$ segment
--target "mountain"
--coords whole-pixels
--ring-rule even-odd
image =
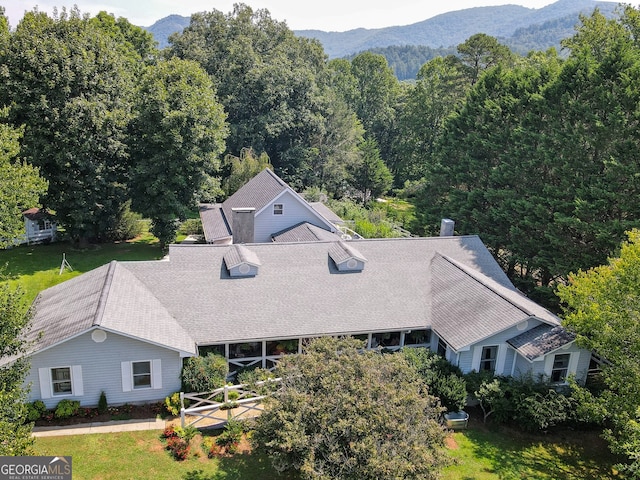
[[[366,50],[394,45],[422,45],[434,48],[444,48],[458,45],[476,33],[483,33],[499,38],[501,42],[512,46],[511,38],[517,34],[527,38],[527,32],[537,31],[539,36],[545,40],[538,48],[544,50],[552,46],[558,47],[561,40],[572,34],[581,14],[591,14],[596,7],[605,15],[610,17],[619,4],[615,2],[603,2],[591,0],[560,0],[555,3],[539,9],[531,9],[515,5],[484,7],[478,7],[445,13],[411,25],[388,27],[377,29],[357,29],[344,32],[327,32],[316,30],[302,30],[294,32],[299,36],[318,39],[323,45],[326,53],[332,58],[341,57]],[[558,28],[558,22],[562,22],[563,28]]]
[[[516,51],[523,53],[533,49],[544,50],[552,46],[558,48],[561,40],[572,35],[581,14],[590,15],[596,7],[609,18],[613,15],[619,3],[590,0],[561,0],[539,9],[532,9],[516,5],[511,5],[471,8],[445,13],[411,25],[369,29],[360,28],[343,32],[329,32],[318,30],[295,30],[296,35],[319,40],[330,58],[343,57],[367,50],[392,46],[419,45],[435,48],[450,48],[462,43],[475,33],[483,33],[496,37]],[[189,23],[189,17],[173,15],[160,20],[146,29],[152,33],[162,49],[168,45],[167,39],[171,33],[182,31]]]

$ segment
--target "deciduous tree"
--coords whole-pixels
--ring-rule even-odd
[[[599,398],[591,398],[597,410],[604,412],[612,427],[604,433],[613,452],[626,456],[628,462],[624,467],[634,479],[640,477],[640,394],[638,387],[640,383],[640,230],[633,230],[628,233],[628,241],[622,244],[619,255],[609,260],[608,264],[572,274],[569,279],[569,284],[559,287],[559,296],[566,306],[566,313],[563,324],[566,328],[576,333],[576,341],[581,347],[595,352],[603,358],[601,375],[606,387]]]
[[[25,125],[22,154],[30,164],[40,168],[40,173],[49,183],[48,193],[43,199],[44,206],[51,208],[73,238],[84,241],[92,237],[98,238],[111,226],[124,199],[127,164],[125,135],[130,113],[130,96],[133,84],[129,63],[131,59],[123,54],[114,40],[75,9],[67,13],[64,9],[58,17],[52,18],[41,12],[28,12],[11,35],[0,59],[2,78],[0,82],[0,98],[11,105],[11,119],[15,126]]]
[[[29,361],[22,356],[27,347],[23,339],[23,335],[28,326],[27,306],[20,290],[12,288],[5,282],[0,285],[0,455],[11,456],[28,455],[34,442],[31,434],[32,424],[26,422],[26,405],[27,392],[24,386],[24,380],[29,368]]]
[[[391,479],[399,478],[438,479],[441,468],[449,462],[443,448],[444,432],[437,419],[441,411],[434,398],[427,394],[425,386],[401,354],[384,355],[371,351],[361,352],[362,342],[352,339],[322,338],[311,343],[304,354],[285,356],[278,364],[277,375],[283,378],[281,388],[266,401],[265,410],[258,419],[254,438],[259,448],[270,456],[276,469],[283,471],[299,471],[304,478],[363,479]]]
[[[219,156],[225,148],[224,140],[228,131],[222,106],[218,103],[215,91],[207,74],[197,63],[174,58],[148,67],[141,80],[135,108],[136,116],[131,125],[130,136],[132,163],[130,190],[134,209],[152,220],[152,231],[164,245],[174,240],[177,228],[175,219],[184,219],[188,211],[196,206],[198,193],[209,175],[214,174],[219,166]]]
[[[40,177],[37,169],[21,161],[18,156],[20,148],[19,142],[22,134],[21,130],[15,129],[3,122],[7,109],[0,109],[0,248],[9,245],[24,232],[24,221],[21,215],[22,211],[39,205],[39,198],[46,190],[46,181]]]

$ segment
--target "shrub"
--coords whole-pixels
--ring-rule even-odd
[[[183,389],[187,392],[208,392],[221,387],[225,384],[228,373],[228,365],[226,359],[220,355],[210,353],[205,356],[191,357],[186,360],[182,372],[182,379]]]
[[[100,395],[97,410],[98,408],[98,413],[102,414],[106,413],[108,409],[108,405],[106,395],[104,391],[102,391]]]
[[[236,453],[238,445],[242,438],[244,427],[242,422],[235,420],[230,420],[225,426],[224,431],[215,439],[215,444],[228,453]]]
[[[190,450],[190,445],[188,441],[176,436],[167,438],[167,447],[172,453],[175,458],[180,461],[184,460],[188,457]]]
[[[113,224],[107,230],[105,235],[107,240],[116,241],[122,241],[134,238],[142,233],[143,229],[142,216],[130,209],[131,205],[131,201],[129,200],[123,204]]]
[[[193,218],[194,219],[187,219],[182,222],[178,230],[179,234],[190,235],[203,235],[203,229],[201,220]]]
[[[179,415],[181,410],[180,392],[176,392],[166,397],[164,403],[164,407],[169,414],[175,416]]]
[[[430,394],[439,398],[442,405],[449,411],[458,411],[463,409],[466,403],[467,393],[466,383],[459,368],[453,365],[436,353],[425,349],[407,348],[402,351],[405,357],[409,362],[416,369],[427,385]]]
[[[60,419],[67,418],[71,417],[77,413],[80,407],[80,402],[76,400],[62,399],[57,405],[55,411],[55,417]]]
[[[41,400],[37,400],[33,402],[26,405],[27,411],[26,417],[29,422],[33,422],[41,418],[46,411],[46,405]]]

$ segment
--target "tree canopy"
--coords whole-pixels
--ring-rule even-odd
[[[152,220],[151,231],[160,239],[162,246],[174,241],[177,228],[175,221],[186,218],[188,211],[195,209],[198,200],[197,195],[209,176],[217,173],[219,167],[218,158],[225,147],[224,140],[228,132],[222,107],[217,101],[216,94],[210,79],[197,63],[175,58],[147,67],[140,81],[135,108],[136,115],[130,126],[132,163],[129,186],[133,209]]]
[[[448,464],[448,458],[443,450],[444,431],[437,421],[441,410],[436,399],[428,395],[425,386],[401,353],[385,355],[371,351],[361,351],[362,342],[351,338],[341,339],[323,338],[312,341],[303,354],[285,356],[278,364],[276,374],[282,378],[281,388],[266,400],[264,412],[258,417],[254,438],[259,448],[270,456],[276,469],[283,471],[300,471],[303,478],[362,479],[435,479],[444,465]]]
[[[22,291],[12,288],[5,282],[0,285],[0,440],[0,455],[7,456],[18,456],[30,454],[33,443],[33,439],[31,435],[32,425],[26,421],[26,403],[27,392],[23,384],[26,375],[29,369],[29,361],[23,356],[27,347],[23,339],[23,335],[28,327],[29,318]]]
[[[6,114],[6,109],[0,111],[0,247],[4,247],[24,233],[24,221],[21,215],[22,211],[39,205],[39,198],[46,190],[47,183],[39,175],[38,169],[31,166],[21,161],[18,156],[20,148],[21,129],[14,129],[3,121]]]
[[[638,151],[638,119],[640,52],[630,28],[623,25],[634,22],[631,8],[620,21],[607,20],[598,13],[584,19],[574,38],[567,43],[572,53],[566,61],[560,60],[554,51],[532,54],[512,67],[500,66],[485,71],[474,86],[462,107],[448,119],[427,170],[426,185],[418,212],[432,232],[442,217],[455,218],[458,233],[480,235],[519,287],[552,306],[554,285],[565,280],[569,272],[603,263],[640,216],[640,206],[633,199],[640,193]]]
[[[581,347],[595,352],[604,360],[601,365],[601,376],[606,387],[599,397],[591,398],[591,408],[604,415],[613,427],[605,433],[613,452],[626,456],[629,463],[623,467],[636,479],[640,474],[640,381],[640,229],[628,232],[628,241],[622,244],[619,255],[610,259],[607,264],[570,275],[568,284],[559,287],[559,296],[567,308],[563,324],[568,329],[576,333],[576,340]]]

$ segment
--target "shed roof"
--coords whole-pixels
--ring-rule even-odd
[[[575,340],[576,336],[559,326],[554,326],[542,324],[515,337],[506,341],[512,346],[524,357],[530,361],[543,356],[569,344]]]

